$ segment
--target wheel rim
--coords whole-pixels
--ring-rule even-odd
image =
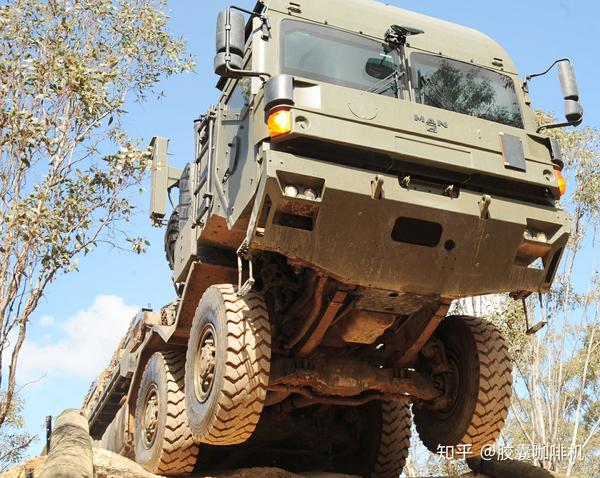
[[[150,449],[153,445],[156,438],[160,408],[159,396],[157,388],[155,384],[152,384],[147,393],[144,403],[144,408],[142,416],[142,432],[143,444],[146,449]]]
[[[459,368],[457,359],[453,352],[447,351],[447,358],[450,370],[450,372],[443,375],[444,383],[444,389],[447,390],[448,400],[448,405],[442,409],[436,410],[436,413],[440,416],[444,418],[450,417],[461,400],[459,400],[461,383],[460,369]]]
[[[204,403],[208,398],[213,386],[215,374],[216,360],[216,342],[215,338],[216,334],[214,328],[211,324],[207,324],[203,329],[195,356],[195,362],[194,387],[197,400]]]

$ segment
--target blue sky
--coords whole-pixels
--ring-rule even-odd
[[[26,402],[25,414],[28,429],[43,436],[44,415],[56,415],[66,408],[79,406],[89,385],[107,361],[136,308],[150,305],[157,308],[173,299],[174,293],[163,251],[163,231],[151,228],[147,219],[148,197],[138,197],[140,213],[128,227],[130,231],[146,236],[152,244],[148,252],[140,256],[104,247],[82,260],[79,272],[59,278],[49,289],[43,302],[33,317],[28,346],[22,365],[21,384],[40,379],[24,388],[22,394]],[[573,60],[579,81],[583,105],[586,110],[585,124],[600,128],[598,78],[599,73],[597,48],[600,44],[600,2],[577,0],[506,0],[502,2],[450,0],[391,0],[387,3],[478,29],[500,42],[512,57],[522,75],[543,70],[555,59],[567,56]],[[217,12],[228,3],[221,0],[170,0],[171,30],[189,41],[189,50],[197,56],[197,72],[171,79],[161,83],[167,98],[129,107],[128,125],[131,136],[143,138],[146,143],[155,135],[171,137],[170,153],[173,165],[180,166],[192,159],[193,149],[192,121],[217,99],[216,78],[212,72],[215,20]],[[551,78],[532,83],[531,92],[536,107],[562,113],[562,101],[557,82]],[[253,0],[237,0],[240,6],[252,7]],[[36,454],[43,445],[40,440],[31,452]]]

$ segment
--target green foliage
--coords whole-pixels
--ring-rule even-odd
[[[12,465],[21,461],[27,448],[36,438],[23,431],[24,425],[24,420],[22,416],[22,402],[18,399],[13,399],[7,418],[4,423],[0,426],[0,472]],[[4,398],[1,394],[0,398]]]
[[[117,245],[124,234],[119,226],[130,219],[135,209],[127,192],[139,185],[147,169],[148,155],[139,142],[129,137],[122,124],[126,101],[142,101],[150,94],[158,94],[155,88],[161,78],[193,69],[193,61],[185,54],[185,43],[169,34],[164,1],[148,0],[0,0],[0,169],[0,386],[4,392],[0,405],[0,427],[8,418],[14,394],[17,360],[26,332],[29,319],[45,289],[58,275],[76,269],[78,257],[90,253],[102,240]],[[143,252],[146,242],[141,238],[126,238],[136,252]]]
[[[565,252],[559,273],[542,311],[536,297],[528,298],[527,305],[531,326],[534,321],[549,317],[549,325],[534,337],[525,335],[525,316],[521,303],[509,300],[490,317],[502,330],[509,344],[515,364],[515,381],[512,413],[504,433],[510,443],[544,447],[561,446],[567,447],[582,446],[582,458],[574,460],[548,459],[542,464],[548,469],[590,477],[600,466],[600,288],[599,273],[595,258],[600,211],[600,132],[589,127],[581,129],[556,129],[547,131],[560,143],[565,163],[564,172],[568,179],[568,192],[561,203],[571,216],[573,235]],[[553,117],[539,112],[538,120],[541,125],[555,122]]]

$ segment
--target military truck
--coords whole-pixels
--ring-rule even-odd
[[[426,447],[436,453],[443,447],[460,447],[467,456],[475,456],[500,434],[511,400],[511,362],[504,339],[495,325],[476,317],[447,315],[453,299],[506,292],[516,299],[549,290],[569,236],[568,218],[559,201],[565,190],[560,149],[545,133],[550,128],[578,125],[584,116],[570,60],[554,62],[560,77],[567,121],[538,126],[528,93],[533,74],[521,80],[508,54],[490,38],[473,30],[369,0],[262,0],[250,11],[233,5],[218,15],[215,65],[220,93],[219,102],[194,123],[195,155],[181,170],[168,165],[168,139],[157,137],[151,142],[153,167],[151,221],[166,228],[165,247],[177,294],[175,301],[158,311],[143,310],[136,318],[107,370],[85,400],[92,433],[105,446],[134,459],[150,471],[168,476],[228,466],[274,464],[294,470],[319,469],[376,477],[398,477],[408,454],[412,422]],[[168,212],[168,194],[174,209]]]

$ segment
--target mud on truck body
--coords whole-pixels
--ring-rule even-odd
[[[440,446],[464,446],[473,456],[499,436],[511,398],[511,361],[498,328],[480,318],[446,315],[453,299],[504,292],[518,298],[549,289],[570,233],[566,214],[558,204],[564,184],[559,147],[543,133],[546,128],[579,124],[582,116],[574,74],[568,59],[557,62],[566,108],[567,123],[538,127],[527,89],[506,52],[496,42],[473,30],[371,1],[263,0],[251,12],[232,6],[218,16],[215,68],[222,94],[217,105],[195,122],[195,158],[181,170],[168,166],[167,138],[153,138],[152,221],[167,226],[165,246],[178,298],[158,312],[144,311],[134,321],[111,365],[85,400],[93,436],[112,450],[132,457],[152,472],[176,476],[196,469],[272,463],[295,470],[314,467],[365,476],[398,477],[407,457],[412,420],[424,444],[435,453]],[[180,191],[173,212],[167,217],[167,194]]]

